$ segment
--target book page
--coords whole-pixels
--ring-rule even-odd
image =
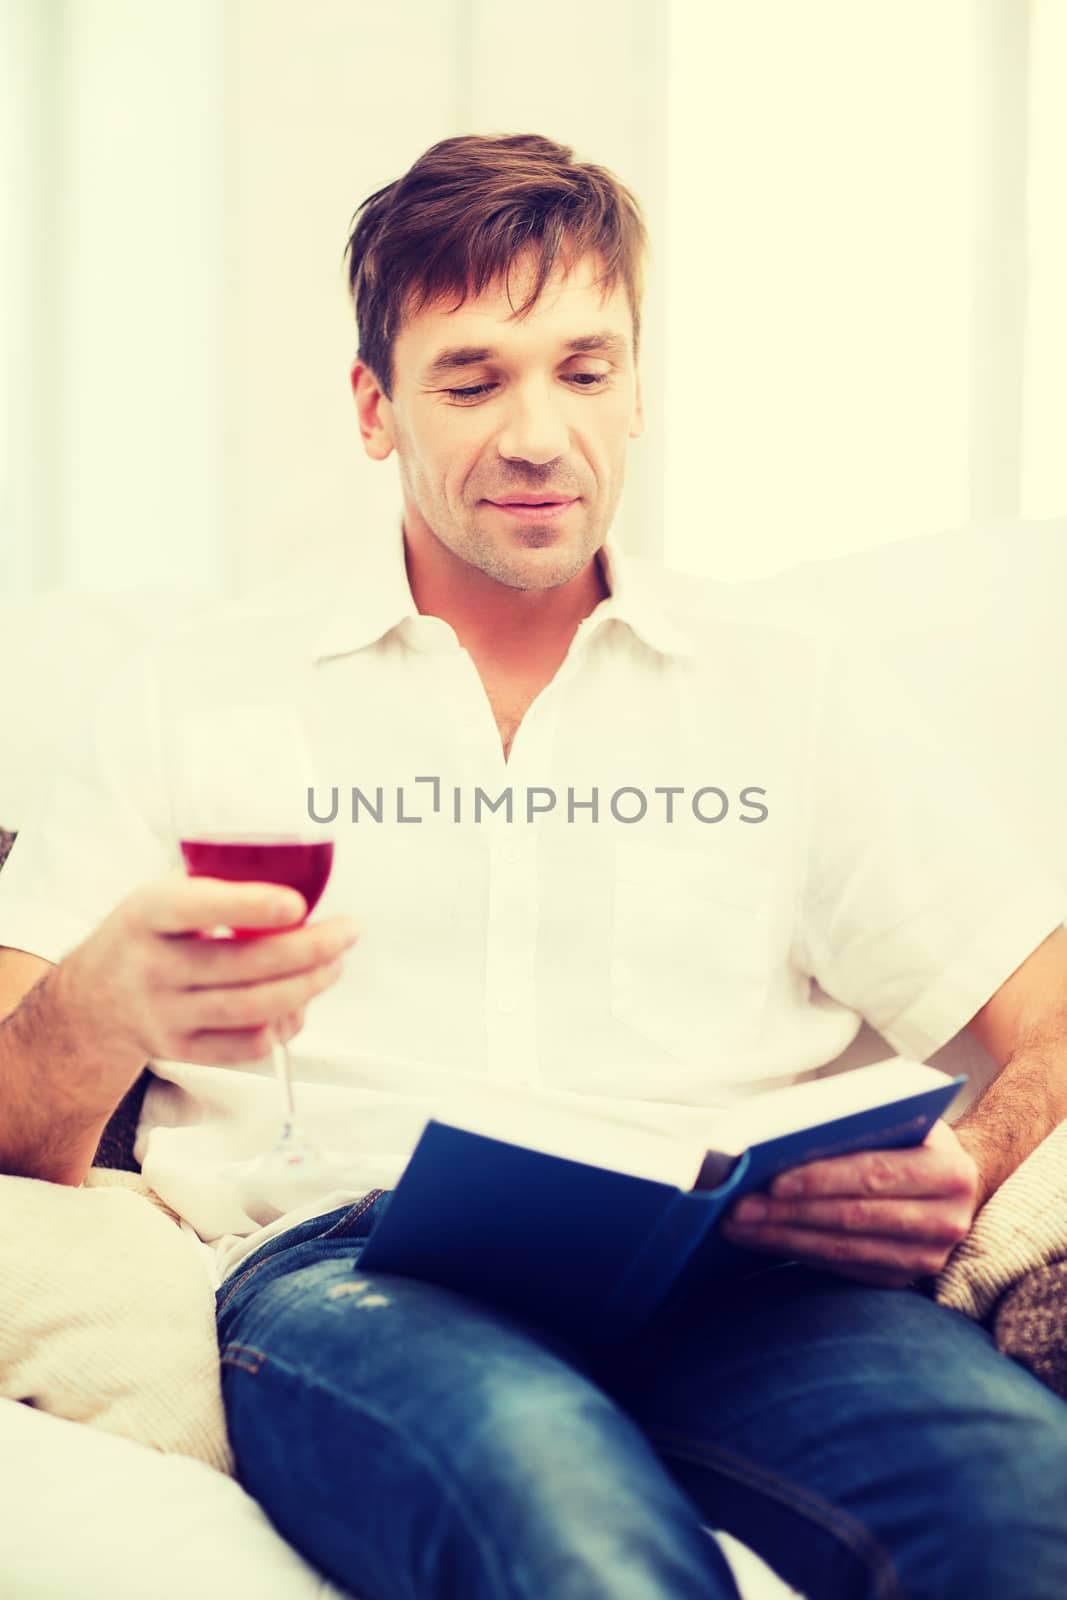
[[[612,1102],[556,1090],[542,1090],[481,1081],[432,1103],[431,1115],[440,1122],[534,1150],[688,1189],[694,1186],[709,1154],[717,1158],[715,1168],[724,1177],[735,1159],[751,1145],[945,1085],[946,1074],[907,1058],[895,1057],[873,1065],[759,1094],[740,1104],[721,1109],[652,1102]]]
[[[911,1059],[899,1056],[823,1079],[815,1080],[758,1095],[749,1102],[715,1116],[712,1132],[715,1151],[736,1156],[752,1145],[785,1134],[820,1125],[837,1118],[899,1100],[945,1085],[948,1080],[945,1073]]]
[[[705,1108],[634,1102],[613,1106],[581,1096],[485,1083],[465,1094],[451,1094],[433,1110],[437,1120],[487,1136],[568,1159],[686,1188],[692,1186],[706,1152],[706,1132],[718,1114]]]

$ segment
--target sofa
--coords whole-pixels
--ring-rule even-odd
[[[944,732],[976,779],[990,787],[1008,819],[1025,828],[1052,875],[1063,885],[1067,916],[1067,832],[1063,827],[1067,766],[1067,722],[1061,714],[1060,687],[1067,679],[1067,522],[1008,522],[920,537],[834,562],[807,563],[768,580],[722,590],[733,612],[852,635],[885,658],[900,686]],[[339,1594],[277,1532],[235,1479],[190,1456],[157,1449],[6,1398],[0,1401],[0,1439],[9,1468],[0,1545],[0,1593],[24,1600],[96,1597],[269,1594],[272,1600],[308,1600]],[[18,689],[6,696],[3,768],[0,772],[0,828],[16,829],[34,817],[62,742],[80,726],[103,679],[156,630],[210,603],[203,593],[144,591],[109,595],[49,594],[22,605],[0,605],[0,673]],[[133,1134],[145,1081],[143,1076],[118,1108],[102,1138],[94,1164],[98,1172],[134,1173]],[[969,1089],[951,1114],[957,1115],[990,1080],[996,1064],[962,1032],[932,1058],[932,1065],[968,1075]],[[747,1600],[783,1600],[791,1593],[760,1559],[726,1534],[717,1533]],[[865,1023],[847,1052],[823,1071],[841,1071],[894,1053]],[[990,1320],[1023,1285],[1014,1280],[981,1309]],[[1062,1234],[1062,1304],[1067,1306],[1067,1223]],[[1015,1331],[1028,1308],[1016,1296]],[[1045,1273],[1059,1265],[1047,1249]]]

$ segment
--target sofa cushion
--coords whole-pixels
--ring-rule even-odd
[[[340,1600],[343,1595],[277,1533],[259,1504],[235,1481],[186,1456],[151,1452],[129,1441],[0,1399],[0,1459],[5,1463],[3,1520],[0,1524],[0,1593],[9,1600],[202,1600]]]
[[[967,1236],[956,1246],[947,1264],[933,1281],[934,1298],[984,1324],[992,1321],[1000,1300],[1029,1274],[1067,1255],[1067,1122],[1062,1122],[1048,1134],[992,1195],[979,1212]],[[1067,1315],[1067,1300],[1062,1309]]]
[[[1020,1362],[1063,1398],[1067,1400],[1067,1259],[1059,1259],[1025,1274],[998,1303],[994,1324],[994,1334],[998,1348]]]
[[[93,1170],[80,1188],[24,1177],[0,1176],[0,1396],[170,1452],[193,1456],[228,1474],[234,1470],[221,1397],[213,1287],[194,1242],[182,1231],[177,1218],[137,1175]]]

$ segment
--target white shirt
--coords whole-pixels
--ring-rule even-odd
[[[753,1091],[787,1084],[840,1055],[866,1017],[898,1052],[925,1059],[953,1036],[1064,916],[1063,896],[874,668],[797,629],[730,617],[729,589],[604,550],[609,595],[579,627],[562,666],[525,715],[507,759],[477,669],[446,621],[417,613],[408,584],[399,525],[372,547],[329,556],[295,577],[169,635],[122,670],[56,782],[44,817],[21,834],[0,879],[0,942],[58,961],[135,885],[180,866],[179,832],[307,826],[309,785],[320,817],[338,789],[334,870],[316,915],[349,912],[363,928],[340,982],[312,1002],[292,1051],[297,1117],[309,1136],[345,1162],[345,1181],[261,1228],[218,1171],[273,1144],[280,1118],[270,1062],[230,1068],[154,1060],[134,1149],[145,1177],[202,1244],[215,1282],[274,1232],[397,1180],[428,1116],[519,1089],[554,1101],[644,1115],[686,1130]]]

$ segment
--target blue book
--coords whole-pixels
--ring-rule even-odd
[[[815,1160],[867,1149],[891,1149],[920,1144],[967,1080],[898,1056],[885,1062],[755,1096],[724,1112],[707,1112],[707,1132],[698,1142],[654,1126],[654,1108],[649,1126],[515,1094],[503,1097],[488,1089],[482,1116],[475,1101],[459,1123],[430,1120],[360,1257],[360,1270],[418,1278],[463,1293],[544,1329],[589,1345],[631,1336],[679,1290],[771,1264],[772,1257],[739,1248],[721,1235],[715,1224],[740,1196],[767,1188],[777,1173]]]

